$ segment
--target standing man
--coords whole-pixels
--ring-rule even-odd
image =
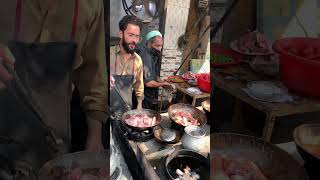
[[[107,94],[105,90],[107,79],[106,73],[104,31],[104,8],[102,0],[89,1],[85,0],[71,0],[67,1],[55,0],[44,1],[34,0],[14,0],[10,1],[2,1],[0,7],[0,22],[6,25],[0,25],[0,43],[4,45],[0,47],[0,62],[15,69],[18,74],[23,81],[28,82],[25,86],[30,89],[38,103],[46,115],[45,122],[59,138],[63,139],[65,143],[70,146],[71,142],[70,113],[70,105],[71,93],[75,88],[78,90],[80,98],[80,105],[83,111],[87,126],[87,131],[77,132],[80,134],[86,134],[84,141],[84,148],[88,151],[97,152],[103,150],[102,139],[102,126],[107,118]],[[13,77],[4,66],[0,64],[0,87],[6,88],[5,84],[9,83]],[[0,110],[0,115],[11,120],[7,115],[4,104]],[[74,119],[75,124],[80,119]],[[12,114],[13,118],[17,115]],[[7,119],[1,119],[2,122]]]
[[[135,53],[135,49],[137,45],[141,40],[140,34],[142,23],[137,17],[128,15],[122,18],[119,23],[119,31],[118,35],[120,39],[118,46],[110,47],[110,75],[111,73],[110,82],[110,109],[111,113],[115,113],[116,115],[120,115],[125,112],[132,108],[132,92],[133,88],[138,102],[137,109],[140,110],[142,109],[142,102],[144,98],[143,70],[142,60],[139,55]]]
[[[150,31],[146,36],[146,47],[143,48],[139,53],[140,56],[143,62],[144,76],[143,74],[144,79],[145,91],[145,98],[144,98],[142,107],[146,109],[155,109],[154,105],[153,107],[154,102],[158,102],[158,91],[159,87],[169,86],[170,84],[166,82],[163,82],[160,78],[161,53],[163,46],[163,41],[162,34],[158,31]]]

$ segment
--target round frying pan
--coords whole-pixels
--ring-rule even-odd
[[[297,149],[301,156],[304,160],[306,164],[312,164],[315,170],[320,168],[320,155],[319,157],[312,153],[311,149],[313,149],[318,155],[320,152],[320,124],[304,124],[295,128],[293,135],[295,144],[296,144]],[[310,146],[311,144],[315,144],[315,146]],[[309,144],[309,148],[308,150],[308,146]]]
[[[109,173],[110,169],[109,164],[109,155],[110,151],[108,150],[104,150],[103,152],[99,153],[94,153],[83,151],[67,154],[58,157],[45,163],[38,173],[38,179],[40,180],[44,179],[46,180],[50,180],[61,179],[63,175],[64,177],[65,172],[71,172],[76,165],[78,169],[83,170],[94,168],[97,169],[104,169],[104,173],[105,179],[109,179]]]
[[[161,117],[159,113],[155,111],[148,109],[143,109],[140,111],[136,110],[132,110],[128,111],[122,115],[122,123],[123,123],[128,126],[134,129],[141,131],[145,130],[149,128],[152,128],[158,125],[161,121]],[[128,119],[129,116],[135,115],[139,115],[140,114],[145,114],[151,117],[156,117],[156,121],[154,125],[149,127],[142,127],[132,126],[128,124],[127,124],[125,120]]]
[[[308,177],[304,168],[293,157],[283,150],[272,144],[259,139],[255,137],[248,136],[236,134],[223,133],[211,134],[210,140],[212,145],[211,151],[211,163],[215,156],[227,155],[228,157],[243,158],[254,162],[259,168],[266,177],[270,180],[308,180]]]
[[[209,159],[204,157],[204,156],[196,152],[191,150],[181,149],[182,150],[177,150],[172,153],[167,157],[166,162],[166,171],[169,178],[169,179],[173,180],[178,178],[179,176],[176,172],[177,169],[180,169],[183,173],[183,168],[187,167],[186,166],[190,167],[191,171],[195,172],[199,175],[201,180],[209,180],[210,178],[210,171],[208,171],[210,168]]]
[[[186,127],[182,125],[178,123],[177,123],[172,119],[174,112],[178,110],[184,112],[189,112],[192,114],[193,118],[198,119],[196,120],[200,121],[200,126],[202,126],[206,124],[207,123],[207,119],[204,113],[200,110],[195,107],[188,104],[180,103],[176,104],[174,104],[170,106],[168,110],[169,118],[172,120],[173,128],[179,130],[184,131],[182,130]]]

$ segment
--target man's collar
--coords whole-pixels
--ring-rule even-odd
[[[116,52],[118,55],[121,51],[119,43],[116,47]]]
[[[116,54],[120,54],[121,50],[120,45],[119,43],[117,47],[116,45]],[[131,53],[131,58],[135,58],[136,57],[135,53],[136,55],[135,51],[132,55]]]

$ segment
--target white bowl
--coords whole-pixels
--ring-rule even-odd
[[[252,82],[247,85],[249,86],[247,86],[251,94],[258,98],[269,99],[273,97],[282,93],[282,91],[280,88],[269,82],[263,81],[259,81],[261,82],[255,81],[257,82]]]

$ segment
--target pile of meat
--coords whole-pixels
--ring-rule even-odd
[[[196,180],[200,179],[200,175],[195,172],[192,172],[190,168],[191,167],[185,166],[187,167],[183,169],[183,172],[179,169],[176,170],[176,172],[179,176],[180,177],[176,180]]]
[[[200,125],[200,123],[197,119],[193,118],[193,117],[190,112],[175,111],[174,113],[173,111],[172,119],[177,123],[184,126],[195,125],[195,126]]]
[[[251,161],[245,159],[237,158],[231,158],[218,156],[214,156],[211,160],[211,173],[213,173],[213,180],[268,180],[262,173],[260,169]]]
[[[50,173],[50,179],[55,180],[105,180],[109,179],[109,169],[107,168],[90,168],[82,169],[77,165],[71,165],[73,166],[69,169],[60,167],[56,167],[52,169],[52,170]]]
[[[184,79],[191,80],[195,79],[195,74],[190,71],[187,72],[182,75],[182,76]]]
[[[151,127],[155,125],[156,121],[156,117],[150,117],[149,115],[145,114],[138,114],[134,115],[131,115],[127,116],[127,120],[126,118],[125,123],[131,126],[136,127],[143,127],[141,128],[147,127]]]
[[[270,51],[269,46],[264,35],[262,33],[254,31],[255,32],[249,32],[240,37],[240,38],[238,41],[238,42],[237,46],[239,50],[245,53],[269,53]]]

